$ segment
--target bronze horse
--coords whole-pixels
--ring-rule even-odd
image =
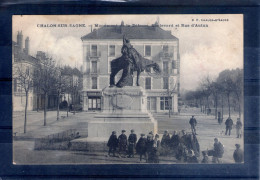
[[[115,77],[118,72],[123,69],[123,72],[121,77],[119,81],[118,81],[116,85],[118,87],[129,86],[133,86],[133,72],[135,71],[137,72],[137,76],[136,85],[139,86],[139,79],[140,73],[144,71],[144,70],[149,71],[153,68],[154,72],[158,74],[162,73],[161,72],[159,65],[155,62],[151,60],[149,60],[140,56],[139,61],[135,63],[137,64],[135,66],[128,61],[124,59],[124,56],[122,56],[118,58],[111,61],[111,66],[110,83],[110,87],[111,87],[115,86]]]

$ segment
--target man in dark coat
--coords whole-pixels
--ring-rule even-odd
[[[116,131],[113,131],[112,134],[109,139],[107,145],[109,148],[108,156],[110,156],[111,151],[112,152],[114,157],[115,155],[116,149],[118,146],[118,141],[116,133]]]
[[[195,128],[197,124],[197,122],[195,118],[194,119],[194,115],[193,115],[189,122],[191,126],[192,134],[193,132],[196,136],[197,135],[196,130],[196,128]]]
[[[215,138],[214,141],[213,157],[212,162],[215,163],[220,163],[219,157],[220,158],[222,158],[224,153],[224,147],[220,141],[219,142],[218,138]]]
[[[129,143],[128,148],[128,156],[129,158],[134,157],[134,151],[136,144],[137,138],[136,134],[135,134],[133,129],[132,128],[131,133],[128,138],[128,145]]]
[[[147,161],[148,163],[152,163],[153,161],[152,153],[153,149],[153,145],[154,143],[153,138],[151,134],[150,133],[147,137],[146,148],[147,157]]]
[[[226,128],[226,130],[225,134],[226,136],[229,131],[229,136],[230,136],[233,124],[233,121],[229,116],[228,118],[225,122]]]
[[[171,136],[170,146],[174,154],[175,154],[178,146],[180,142],[180,136],[175,132],[177,131],[174,131],[172,137]]]
[[[125,134],[126,131],[124,130],[122,130],[122,134],[118,137],[119,149],[119,157],[121,157],[122,153],[124,157],[126,155],[127,147],[127,136]]]
[[[242,163],[244,159],[244,152],[240,149],[240,145],[239,144],[235,144],[236,148],[236,149],[233,154],[234,161],[237,163]]]
[[[170,145],[171,139],[170,135],[167,130],[163,132],[165,133],[164,134],[161,141],[161,145],[163,152],[163,154],[167,155],[169,153],[170,149]]]
[[[141,134],[141,136],[136,145],[136,151],[140,156],[140,163],[142,160],[142,156],[144,156],[146,161],[147,159],[145,158],[147,158],[146,155],[146,149],[147,141],[145,137],[145,134]]]

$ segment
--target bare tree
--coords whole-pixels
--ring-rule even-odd
[[[202,79],[201,82],[200,87],[201,85],[202,93],[206,99],[206,109],[210,109],[209,104],[209,98],[212,92],[212,81],[211,79],[208,75]]]
[[[24,118],[24,133],[26,133],[27,121],[27,115],[28,101],[28,97],[29,93],[32,89],[33,85],[33,74],[30,70],[30,68],[29,66],[22,63],[19,63],[19,65],[15,66],[14,71],[14,76],[17,78],[19,86],[24,90],[26,99],[25,103]]]
[[[35,70],[34,82],[39,88],[44,95],[44,126],[46,126],[47,107],[48,101],[48,95],[54,90],[56,82],[55,77],[57,74],[57,69],[54,61],[51,56],[47,55],[46,54],[46,58],[42,59],[36,71]]]

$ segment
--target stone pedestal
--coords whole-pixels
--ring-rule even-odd
[[[90,150],[103,151],[107,150],[106,144],[112,132],[112,131],[116,131],[118,136],[121,134],[121,130],[126,130],[127,137],[130,133],[131,129],[134,129],[139,139],[141,133],[147,134],[151,131],[157,134],[157,122],[150,113],[149,114],[146,107],[147,103],[146,101],[147,99],[145,92],[142,87],[138,87],[126,86],[127,87],[120,88],[114,87],[110,88],[108,87],[103,90],[103,111],[99,114],[97,114],[93,120],[88,123],[88,137],[84,139],[73,140],[71,148],[77,150],[77,143],[81,142],[81,146],[79,150]],[[82,147],[82,142],[86,143]]]

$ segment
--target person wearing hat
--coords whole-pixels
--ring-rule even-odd
[[[221,162],[219,158],[222,158],[224,153],[224,147],[220,141],[219,142],[218,138],[214,138],[214,144],[213,155],[212,162],[215,163],[219,163]]]
[[[136,145],[136,151],[140,156],[140,163],[142,160],[142,156],[144,156],[145,160],[147,160],[146,157],[146,147],[147,141],[145,137],[145,134],[142,133],[141,136],[138,141]]]
[[[132,128],[131,133],[128,138],[128,156],[129,158],[134,157],[134,151],[136,144],[137,138],[136,134],[135,134],[133,129]]]
[[[119,152],[119,156],[120,158],[123,153],[123,157],[125,157],[127,149],[127,136],[125,134],[126,131],[124,130],[122,130],[122,134],[118,137],[119,149],[118,154]]]
[[[231,117],[227,117],[229,118],[225,121],[226,129],[225,135],[227,135],[229,132],[229,137],[231,134],[231,132],[233,124],[233,119],[232,121]]]
[[[170,150],[170,146],[171,138],[169,132],[168,134],[168,130],[166,130],[165,129],[164,134],[161,141],[161,145],[163,152],[164,155],[167,155],[168,154]]]
[[[110,153],[113,153],[114,158],[115,156],[116,149],[118,146],[118,141],[116,133],[116,131],[113,131],[112,134],[109,139],[107,145],[109,148],[108,156],[110,156]]]
[[[193,114],[192,117],[189,122],[190,126],[191,124],[191,129],[193,134],[197,135],[196,130],[196,128],[195,128],[197,124],[197,120],[193,117],[195,116]]]
[[[242,123],[240,119],[241,118],[237,118],[236,127],[237,138],[241,138],[242,136]]]
[[[237,163],[242,163],[244,159],[244,154],[243,150],[240,149],[240,144],[235,144],[236,148],[236,149],[233,154],[234,161]]]

